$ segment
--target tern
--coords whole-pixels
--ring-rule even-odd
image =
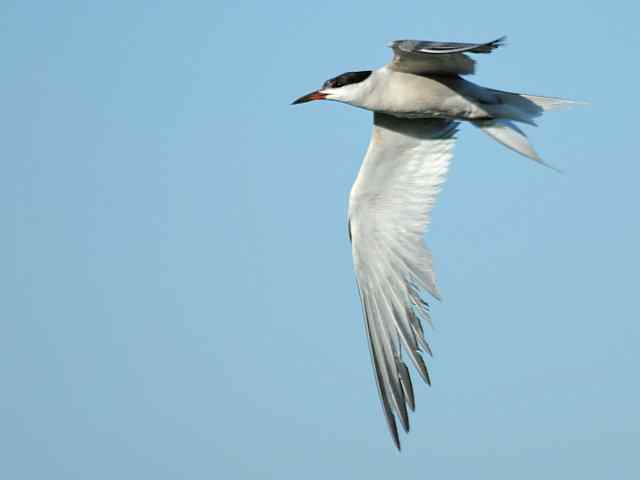
[[[392,61],[378,70],[348,72],[326,81],[321,88],[297,99],[292,104],[299,104],[315,100],[330,100],[344,103],[373,112],[373,130],[369,146],[349,197],[348,232],[351,243],[354,267],[378,392],[391,436],[399,451],[400,443],[396,421],[397,417],[405,432],[409,431],[409,410],[415,410],[414,392],[409,370],[404,360],[406,354],[424,382],[431,384],[423,354],[433,355],[421,324],[431,322],[427,293],[440,300],[430,253],[423,240],[435,199],[443,184],[451,161],[457,127],[461,121],[468,122],[507,147],[539,163],[544,163],[515,122],[536,125],[534,120],[545,112],[578,103],[564,99],[515,93],[482,87],[461,77],[474,73],[475,63],[467,54],[486,54],[503,45],[506,37],[485,43],[469,43],[399,40],[390,44],[394,54]]]

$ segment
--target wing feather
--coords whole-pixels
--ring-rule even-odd
[[[424,74],[463,75],[475,73],[475,61],[463,53],[489,53],[505,43],[506,36],[489,42],[483,43],[470,43],[442,42],[411,40],[400,40],[392,42],[390,46],[394,52],[394,57],[389,67],[395,70],[411,73]]]
[[[357,284],[360,294],[376,381],[384,413],[395,444],[400,448],[396,416],[406,432],[409,428],[408,408],[414,411],[415,399],[409,371],[401,356],[406,352],[415,368],[426,383],[430,384],[430,377],[421,352],[432,353],[424,335],[422,321],[431,321],[423,292],[430,292],[434,297],[438,297],[431,256],[423,243],[423,237],[436,196],[445,178],[451,158],[457,122],[440,119],[402,119],[375,112],[372,139],[350,196],[349,209],[349,225]]]
[[[382,375],[383,367],[380,363],[382,356],[381,347],[378,339],[378,335],[371,322],[372,318],[371,307],[369,299],[365,294],[365,290],[358,285],[365,321],[365,326],[373,365],[376,378],[376,383],[386,420],[393,440],[397,448],[400,449],[399,435],[389,398],[388,391],[385,387],[385,382]]]

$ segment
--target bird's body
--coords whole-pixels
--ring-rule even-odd
[[[483,44],[451,43],[404,40],[391,43],[395,55],[391,63],[375,71],[349,72],[326,81],[321,89],[299,98],[293,104],[322,99],[338,101],[374,112],[374,125],[370,144],[349,198],[349,229],[356,276],[377,384],[386,419],[396,446],[400,448],[396,418],[406,431],[410,430],[407,407],[413,411],[415,403],[409,370],[402,357],[406,354],[420,376],[429,384],[430,378],[422,354],[432,354],[423,332],[423,322],[431,322],[426,294],[439,299],[430,251],[424,246],[423,238],[436,197],[444,181],[451,160],[457,127],[461,121],[469,122],[500,143],[538,162],[543,163],[523,132],[513,122],[535,125],[534,120],[544,112],[574,103],[563,99],[527,95],[484,88],[461,77],[473,73],[475,62],[464,53],[488,53],[502,44],[503,38]]]
[[[472,120],[490,117],[489,112],[482,106],[482,102],[488,103],[495,100],[488,90],[478,86],[458,76],[432,75],[419,75],[398,71],[384,67],[373,72],[363,83],[361,93],[353,102],[346,103],[372,111],[405,118],[444,118],[464,120]]]

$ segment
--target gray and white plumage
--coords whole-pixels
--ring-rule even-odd
[[[384,412],[394,443],[400,448],[396,419],[409,432],[409,411],[415,408],[413,388],[407,362],[411,364],[426,383],[431,383],[423,355],[432,353],[423,330],[423,322],[431,322],[426,295],[440,299],[430,254],[423,241],[433,205],[444,181],[452,158],[456,131],[460,122],[466,121],[509,148],[539,163],[543,163],[516,122],[535,125],[534,120],[546,111],[576,103],[556,98],[527,95],[486,88],[465,80],[460,76],[473,73],[475,62],[465,53],[488,53],[504,43],[503,37],[491,42],[477,44],[404,40],[391,42],[394,57],[391,63],[375,71],[350,72],[328,80],[321,89],[299,98],[294,104],[323,99],[337,101],[373,111],[373,130],[369,146],[349,198],[349,228],[356,279],[360,295],[376,382]]]
[[[477,44],[466,43],[407,40],[394,41],[389,46],[394,50],[394,57],[389,67],[395,70],[412,73],[423,74],[433,73],[438,74],[457,74],[462,75],[475,73],[475,61],[463,53],[488,53],[504,44],[506,36],[490,42]]]
[[[423,237],[436,196],[445,178],[451,159],[457,122],[441,119],[437,120],[427,119],[411,120],[375,113],[373,132],[370,145],[350,196],[349,207],[349,225],[356,276],[361,298],[378,388],[389,427],[395,442],[400,446],[393,414],[397,414],[405,431],[409,430],[407,407],[414,409],[413,389],[408,371],[402,357],[404,351],[424,381],[430,383],[429,376],[422,354],[431,352],[424,335],[422,322],[429,320],[428,306],[421,293],[428,292],[435,297],[439,297],[433,272],[430,252],[423,246]]]

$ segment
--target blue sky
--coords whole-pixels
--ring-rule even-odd
[[[498,2],[337,2],[312,3],[284,2],[4,2],[0,8],[1,112],[0,212],[7,228],[0,238],[0,304],[1,448],[0,477],[13,479],[366,478],[638,478],[640,430],[638,284],[640,231],[635,88],[638,75],[638,7],[628,2],[540,1],[528,6]],[[591,106],[550,114],[528,133],[544,159],[566,170],[563,176],[525,160],[469,127],[462,127],[450,176],[435,210],[429,237],[444,301],[434,305],[432,388],[416,384],[417,411],[400,455],[392,445],[379,407],[354,282],[346,230],[346,199],[369,139],[371,114],[334,103],[289,107],[291,101],[339,73],[381,66],[391,57],[385,43],[398,38],[484,42],[508,34],[508,46],[480,59],[476,82],[490,87],[590,101]]]

